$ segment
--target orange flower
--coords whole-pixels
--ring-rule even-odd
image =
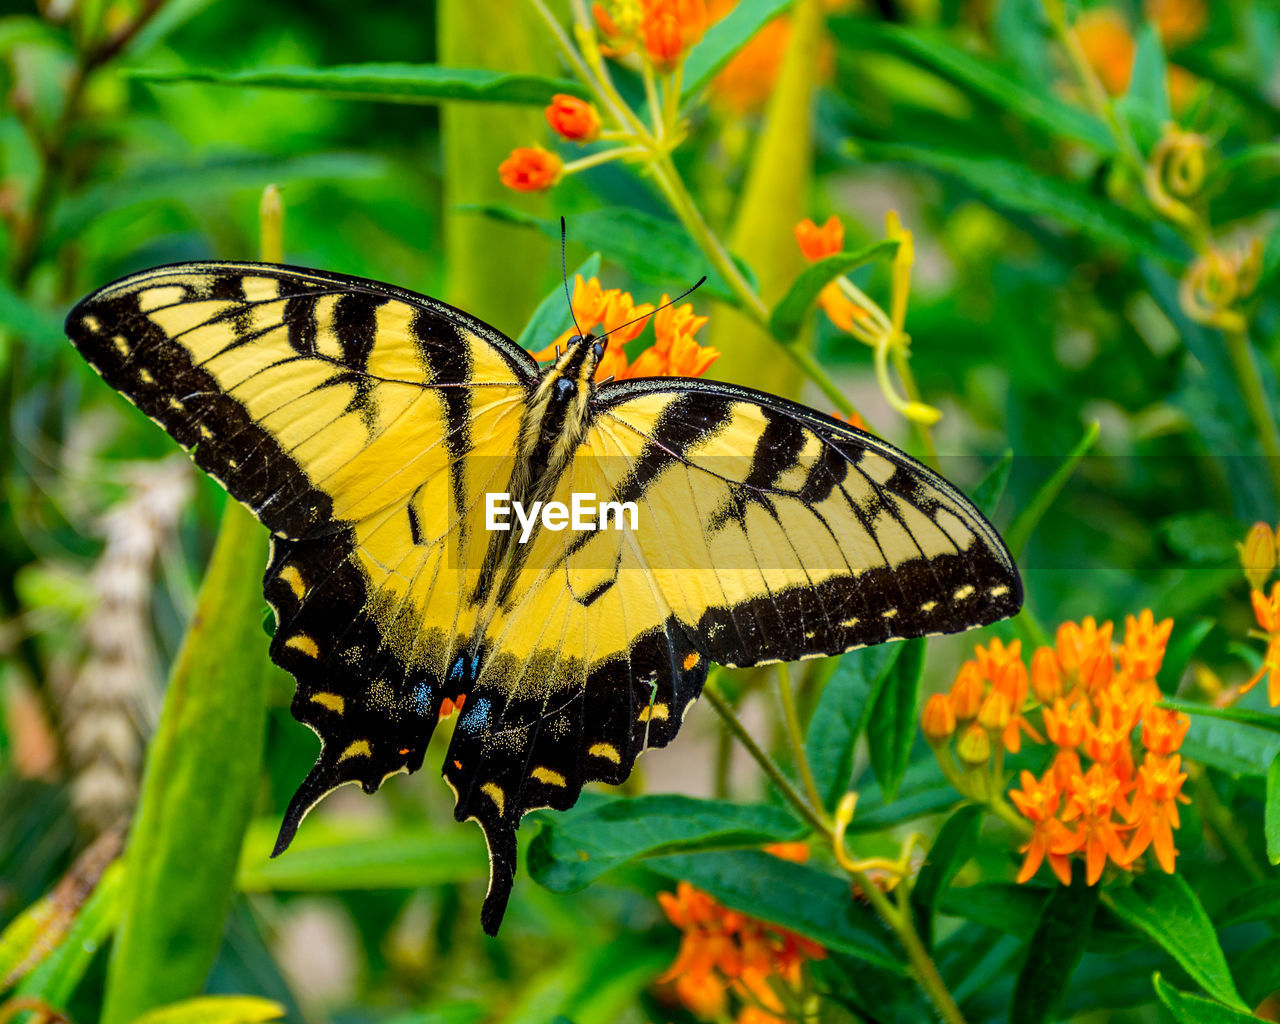
[[[1173,873],[1177,852],[1173,841],[1172,830],[1180,826],[1177,802],[1189,803],[1190,799],[1181,793],[1181,787],[1188,775],[1179,772],[1180,754],[1164,757],[1148,752],[1144,763],[1138,772],[1139,783],[1131,814],[1136,827],[1127,855],[1130,862],[1151,846],[1161,867],[1167,873]]]
[[[950,691],[950,697],[956,717],[959,721],[966,722],[976,717],[980,711],[985,693],[985,684],[977,663],[973,661],[966,661],[957,674]]]
[[[598,136],[601,128],[601,119],[593,104],[571,95],[556,94],[545,110],[546,119],[552,130],[565,139],[581,143],[593,142]]]
[[[1054,650],[1048,646],[1037,649],[1033,657],[1031,672],[1031,688],[1037,700],[1046,705],[1051,704],[1063,695],[1063,684],[1062,673]]]
[[[701,347],[693,336],[708,322],[708,318],[694,315],[692,305],[687,303],[682,306],[667,306],[668,296],[664,295],[660,304],[661,308],[654,317],[655,344],[639,355],[626,374],[631,377],[674,376],[701,376],[721,354],[713,347]]]
[[[643,0],[645,11],[639,30],[647,55],[660,70],[670,70],[682,60],[687,49],[700,41],[707,27],[707,12],[704,0]]]
[[[844,242],[844,231],[842,223],[837,216],[831,215],[820,229],[812,220],[807,218],[796,225],[794,231],[797,242],[805,258],[811,261],[817,261],[842,251]]]
[[[706,1018],[726,1017],[729,992],[762,1008],[783,1012],[771,978],[797,988],[801,984],[803,964],[809,960],[824,959],[827,953],[820,945],[789,931],[726,908],[709,895],[682,881],[677,884],[676,894],[658,893],[659,902],[671,923],[683,932],[680,949],[672,966],[657,979],[661,983],[674,981],[676,997],[696,1015]],[[799,851],[792,848],[802,846],[807,857],[806,845],[787,843],[765,848],[788,859],[799,859]]]
[[[1127,89],[1137,46],[1125,18],[1119,11],[1109,8],[1093,8],[1082,13],[1074,25],[1078,41],[1090,65],[1107,91],[1114,96],[1123,94]]]
[[[956,751],[962,762],[971,767],[980,767],[988,762],[991,752],[991,745],[989,733],[977,722],[973,722],[963,731],[957,744]]]
[[[1151,753],[1159,755],[1173,754],[1180,746],[1190,726],[1190,718],[1184,714],[1160,708],[1152,707],[1143,716],[1141,739],[1144,747]]]
[[[1129,859],[1119,834],[1119,827],[1112,817],[1118,796],[1119,781],[1105,765],[1095,764],[1086,774],[1074,776],[1068,788],[1068,801],[1062,816],[1062,822],[1077,821],[1076,828],[1064,832],[1050,849],[1052,853],[1065,854],[1083,850],[1086,858],[1086,880],[1089,885],[1097,884],[1108,858],[1120,866],[1128,866]]]
[[[516,148],[499,166],[499,176],[504,186],[519,191],[543,191],[556,185],[563,173],[563,163],[558,156],[540,147]]]
[[[1026,857],[1017,877],[1018,884],[1024,883],[1034,876],[1046,857],[1054,873],[1064,885],[1071,885],[1071,872],[1069,859],[1065,854],[1053,852],[1052,847],[1061,842],[1065,827],[1055,818],[1060,802],[1060,790],[1051,772],[1039,783],[1029,771],[1023,770],[1020,777],[1022,790],[1009,790],[1009,795],[1021,813],[1033,823],[1033,832],[1029,841],[1019,849]]]
[[[1118,654],[1121,669],[1134,681],[1154,680],[1160,669],[1173,625],[1173,619],[1165,619],[1156,625],[1151,609],[1145,609],[1139,617],[1127,616],[1124,642]]]
[[[1059,627],[1056,637],[1056,651],[1058,662],[1072,683],[1079,681],[1091,692],[1109,683],[1114,670],[1111,649],[1113,624],[1109,621],[1098,627],[1092,616],[1088,616],[1080,624],[1065,622]]]
[[[765,24],[731,59],[712,81],[709,91],[719,106],[737,114],[744,114],[761,109],[772,94],[791,32],[790,18],[778,17]]]
[[[1239,691],[1244,694],[1269,674],[1268,689],[1268,700],[1271,707],[1280,706],[1280,582],[1274,584],[1269,599],[1259,589],[1251,592],[1252,605],[1258,624],[1267,635],[1268,645],[1264,654],[1263,663],[1258,672]]]
[[[810,856],[810,849],[808,843],[804,841],[794,841],[790,842],[781,842],[767,845],[763,847],[764,852],[783,860],[795,863],[807,863]]]
[[[1207,9],[1204,0],[1145,0],[1144,9],[1147,17],[1153,21],[1167,48],[1172,48],[1197,38],[1203,31],[1207,21]]]
[[[832,417],[859,430],[870,433],[871,431],[868,425],[862,416],[855,410],[845,415],[835,411],[831,412]]]

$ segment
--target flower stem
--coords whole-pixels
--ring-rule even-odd
[[[782,662],[777,666],[778,672],[779,694],[783,710],[784,722],[793,759],[802,782],[811,807],[815,809],[823,808],[824,802],[819,791],[807,756],[788,668],[786,663]]]
[[[1266,394],[1246,330],[1223,330],[1224,339],[1244,402],[1252,420],[1268,466],[1276,496],[1280,500],[1280,437],[1275,420],[1271,417]]]
[[[831,826],[813,809],[785,776],[778,765],[759,745],[746,729],[724,696],[713,684],[704,686],[704,694],[724,723],[766,774],[784,798],[814,830],[830,840],[832,833]]]

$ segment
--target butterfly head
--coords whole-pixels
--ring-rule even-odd
[[[588,334],[570,337],[565,349],[559,356],[549,374],[559,380],[572,381],[576,389],[588,394],[594,386],[595,369],[606,352],[609,342],[608,338]]]

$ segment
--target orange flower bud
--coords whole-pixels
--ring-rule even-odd
[[[1280,632],[1280,582],[1274,584],[1269,598],[1259,589],[1252,590],[1251,599],[1256,619],[1260,628],[1270,634]]]
[[[989,734],[979,723],[975,722],[966,727],[957,744],[957,755],[963,763],[972,767],[977,767],[983,765],[988,761],[991,751],[991,743]]]
[[[1085,11],[1076,21],[1074,30],[1082,50],[1107,92],[1114,96],[1124,93],[1128,86],[1136,50],[1136,43],[1124,16],[1114,9],[1102,7]]]
[[[659,13],[648,15],[642,29],[645,50],[656,66],[667,69],[677,63],[684,49],[684,40],[677,17],[672,13]]]
[[[545,116],[552,130],[565,139],[581,143],[593,142],[600,134],[601,120],[593,104],[574,96],[563,94],[555,94],[551,103],[545,110]]]
[[[1031,673],[1031,688],[1036,697],[1041,703],[1049,705],[1063,695],[1062,673],[1054,650],[1048,646],[1037,649],[1033,657]]]
[[[557,184],[563,173],[563,163],[558,156],[540,147],[514,149],[506,160],[498,167],[500,179],[504,185],[514,190],[529,192],[546,190]]]
[[[1261,590],[1277,565],[1277,547],[1280,539],[1266,522],[1256,522],[1249,531],[1244,542],[1236,545],[1245,575],[1252,590]]]
[[[811,261],[816,261],[843,251],[844,233],[842,222],[833,214],[820,229],[811,219],[806,219],[797,224],[794,231],[797,242],[805,258]]]
[[[927,741],[935,745],[946,742],[954,733],[956,728],[956,718],[950,697],[945,694],[933,694],[926,703],[921,718],[921,729]]]
[[[986,685],[975,661],[966,661],[961,667],[950,690],[950,698],[957,719],[963,723],[976,717],[982,705],[986,690]]]

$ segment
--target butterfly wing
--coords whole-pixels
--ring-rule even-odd
[[[371,792],[391,773],[418,768],[448,689],[456,650],[474,630],[464,597],[475,584],[477,538],[466,533],[479,495],[502,485],[523,413],[537,367],[517,345],[477,320],[426,297],[371,281],[308,270],[253,263],[197,263],[162,267],[125,278],[89,296],[68,315],[67,331],[77,348],[105,379],[155,420],[275,534],[263,589],[278,618],[270,656],[298,680],[293,715],[319,733],[323,751],[287,811],[276,852],[286,847],[308,809],[338,784],[357,782]]]
[[[892,639],[960,631],[1012,615],[1023,596],[1017,570],[1000,537],[971,502],[936,474],[884,442],[810,409],[750,390],[685,379],[654,379],[607,386],[598,392],[597,417],[553,499],[569,504],[574,492],[637,508],[637,528],[535,533],[510,596],[485,628],[484,658],[448,754],[444,772],[458,795],[457,817],[476,819],[485,831],[495,865],[484,915],[486,930],[497,930],[515,867],[515,829],[523,813],[536,807],[568,808],[588,781],[622,782],[644,748],[668,744],[700,691],[711,662],[741,666],[835,654]]]

